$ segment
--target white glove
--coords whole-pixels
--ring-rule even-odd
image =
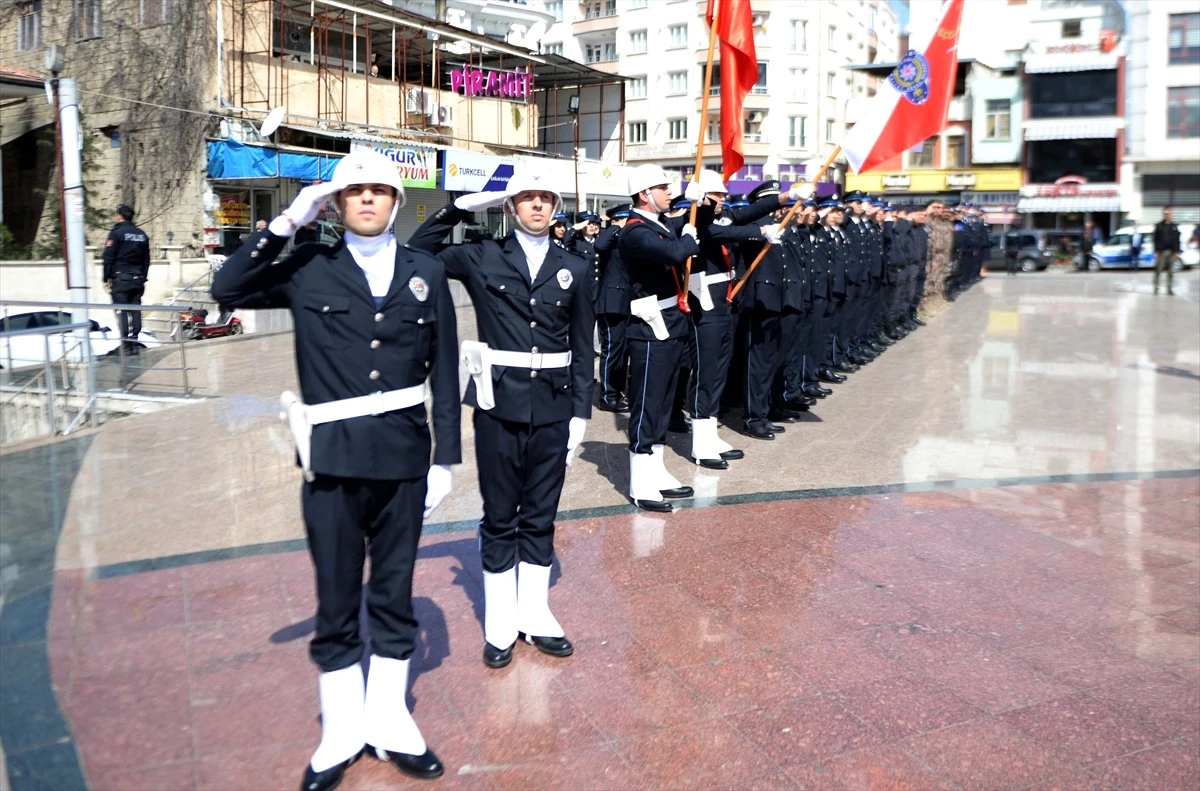
[[[463,195],[454,200],[455,207],[461,210],[474,213],[502,205],[506,199],[506,193],[501,191],[489,191]]]
[[[684,197],[693,202],[697,202],[705,197],[705,193],[698,181],[688,181],[684,193]]]
[[[575,223],[572,227],[575,231],[582,231],[587,226],[588,222],[586,220]]]
[[[450,467],[446,465],[432,465],[429,469],[427,476],[427,491],[423,516],[427,519],[431,514],[451,492],[453,475]]]
[[[572,417],[569,422],[569,431],[567,444],[566,465],[571,466],[575,452],[578,447],[583,440],[587,423],[585,419],[577,417]]]
[[[698,239],[698,233],[696,227],[689,223],[684,225],[681,231],[681,236],[689,236],[696,240]]]
[[[339,185],[333,182],[324,182],[319,184],[313,184],[300,190],[292,204],[269,224],[268,229],[275,236],[290,237],[300,228],[315,220],[329,197],[340,189]]]
[[[797,182],[790,187],[788,195],[791,201],[803,201],[808,199],[814,195],[814,188],[812,184],[808,182]]]
[[[773,224],[762,227],[762,233],[765,239],[772,245],[777,245],[782,243],[783,229],[780,224]]]

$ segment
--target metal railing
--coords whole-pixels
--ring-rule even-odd
[[[72,431],[90,416],[92,424],[96,425],[97,370],[100,359],[114,359],[117,364],[116,390],[127,393],[140,385],[139,379],[143,371],[178,375],[178,384],[164,385],[173,390],[169,395],[189,397],[193,395],[188,375],[185,334],[179,331],[181,313],[192,309],[188,306],[174,305],[48,301],[0,300],[0,365],[6,370],[0,388],[10,395],[0,406],[11,410],[15,404],[43,391],[46,396],[46,422],[51,434],[59,433],[54,398],[85,396],[84,405],[62,433]],[[166,312],[171,314],[172,340],[160,340],[151,333],[139,340],[122,338],[119,330],[104,328],[95,320],[75,321],[76,312],[94,310],[125,312]],[[14,339],[38,335],[45,336],[40,355],[35,359],[32,350],[14,353]],[[176,348],[179,354],[178,365],[165,365],[159,359],[148,365],[133,362],[151,357],[156,349]],[[27,328],[8,329],[15,318],[24,315],[35,315],[34,323],[55,322]],[[99,341],[108,349],[100,351],[94,347]],[[60,336],[58,345],[50,343],[54,335]],[[67,344],[72,335],[78,342],[72,345]]]

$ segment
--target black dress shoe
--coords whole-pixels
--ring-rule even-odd
[[[842,383],[846,381],[846,377],[838,373],[831,368],[821,369],[819,376],[820,381],[828,383]]]
[[[491,668],[502,668],[511,663],[513,651],[513,644],[503,650],[498,648],[485,641],[485,645],[483,651],[483,658],[486,665]]]
[[[542,652],[555,657],[566,657],[572,655],[574,650],[572,643],[566,637],[543,637],[528,635],[524,635],[524,639],[528,644],[532,645]]]
[[[774,440],[774,433],[766,425],[757,423],[748,423],[745,428],[745,433],[749,436],[757,439],[768,440]]]
[[[607,412],[621,413],[630,411],[630,404],[628,400],[624,398],[620,398],[615,400],[602,399],[597,403],[597,408]]]
[[[688,498],[694,496],[694,491],[692,487],[688,486],[682,486],[661,490],[660,491],[661,496],[666,499],[673,499]]]
[[[300,791],[330,791],[338,786],[342,780],[345,772],[348,767],[357,761],[362,754],[362,750],[353,756],[321,772],[314,771],[310,763],[306,768]]]
[[[680,414],[675,414],[669,419],[668,430],[673,433],[689,433],[690,427],[686,419]]]
[[[916,326],[921,327],[925,326],[928,324],[919,318],[913,318],[912,321]]]
[[[874,358],[874,354],[863,349],[851,353],[848,357],[851,362],[857,365],[862,366],[871,362]]]
[[[832,390],[821,386],[815,383],[811,383],[804,386],[801,391],[807,396],[815,399],[824,398],[833,393]]]
[[[782,403],[783,408],[801,413],[807,411],[817,403],[816,399],[807,395],[800,394],[784,400]]]
[[[731,450],[722,452],[719,454],[722,459],[729,460],[738,460],[743,459],[745,455],[743,451],[739,449],[731,449]]]
[[[769,420],[781,423],[796,423],[800,418],[802,414],[789,409],[781,408],[777,408],[769,411]]]
[[[859,366],[847,360],[843,360],[834,366],[834,370],[843,373],[852,373],[859,370]]]
[[[720,458],[716,459],[698,458],[694,458],[690,459],[696,464],[706,469],[723,470],[730,468],[726,460]]]
[[[379,759],[388,761],[403,773],[418,779],[434,779],[440,777],[444,774],[444,766],[438,757],[428,747],[422,755],[395,753],[372,747]]]
[[[769,423],[768,426],[769,430],[776,434],[785,433],[786,429],[783,425],[773,423]]]
[[[633,502],[637,507],[647,511],[664,513],[673,511],[671,504],[663,500],[645,500],[635,499]]]

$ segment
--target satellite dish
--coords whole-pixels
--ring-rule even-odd
[[[286,107],[282,106],[277,106],[268,113],[260,128],[260,134],[264,137],[270,137],[278,128],[286,116]]]

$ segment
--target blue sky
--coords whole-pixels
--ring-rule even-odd
[[[899,28],[903,33],[908,21],[908,3],[903,0],[889,0],[891,7],[896,14],[899,22]]]

